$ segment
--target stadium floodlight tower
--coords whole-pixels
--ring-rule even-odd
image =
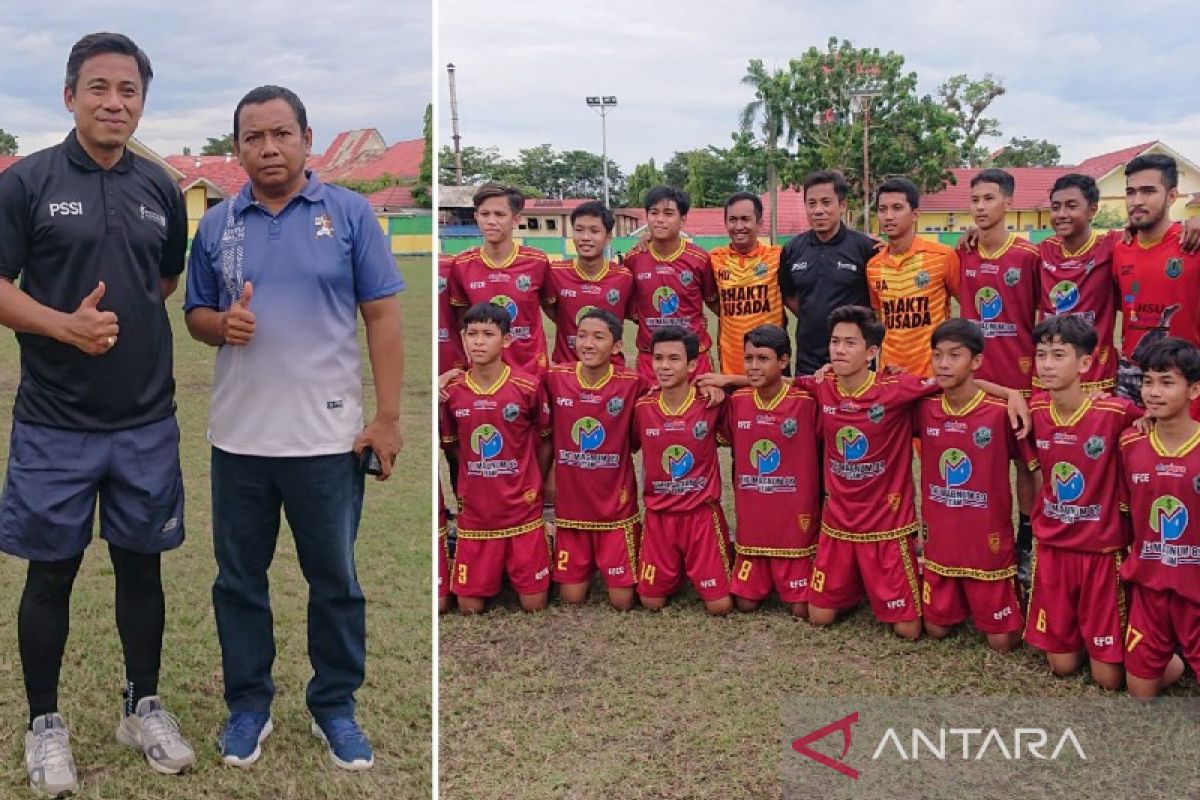
[[[864,206],[863,213],[863,231],[870,232],[870,179],[869,138],[872,102],[883,94],[881,88],[876,83],[869,83],[851,91],[850,96],[854,109],[863,115],[863,176],[862,181]]]
[[[611,207],[610,200],[609,179],[607,157],[607,144],[606,121],[608,110],[617,106],[617,98],[613,96],[588,96],[585,103],[598,112],[602,121],[602,154],[603,176],[604,200],[606,207]]]

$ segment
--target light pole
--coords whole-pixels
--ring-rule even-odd
[[[588,96],[585,101],[588,106],[598,111],[602,121],[602,155],[604,200],[606,207],[611,207],[610,200],[608,167],[607,160],[607,147],[606,118],[609,109],[617,106],[617,98],[613,96]]]
[[[863,137],[863,199],[864,203],[863,216],[864,224],[863,228],[864,232],[870,232],[870,176],[869,143],[870,119],[872,102],[883,94],[877,86],[868,85],[851,91],[852,102],[863,115],[864,132]]]

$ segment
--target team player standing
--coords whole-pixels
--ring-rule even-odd
[[[878,212],[889,244],[862,246],[840,221],[837,174],[818,174],[806,186],[806,203],[824,227],[780,252],[756,241],[762,203],[739,195],[725,205],[731,245],[709,255],[683,240],[687,196],[665,187],[646,197],[650,239],[632,252],[622,268],[603,259],[613,225],[609,210],[591,202],[572,215],[577,261],[547,266],[526,281],[557,326],[555,356],[526,352],[531,374],[497,375],[517,305],[484,298],[459,321],[471,369],[444,389],[443,434],[471,445],[476,475],[498,476],[504,463],[522,459],[536,465],[481,492],[489,519],[529,516],[522,524],[473,532],[504,543],[485,562],[486,584],[469,587],[478,558],[469,545],[449,566],[449,585],[463,611],[480,611],[507,573],[527,610],[544,607],[551,573],[565,603],[584,603],[593,574],[603,575],[613,607],[658,609],[689,580],[712,614],[754,610],[774,591],[794,614],[823,626],[866,597],[876,618],[906,638],[941,637],[969,618],[993,649],[1008,652],[1023,638],[1044,652],[1053,672],[1066,675],[1087,664],[1097,683],[1116,689],[1128,674],[1131,693],[1152,696],[1200,659],[1200,603],[1194,592],[1200,550],[1186,530],[1191,496],[1155,495],[1136,460],[1175,459],[1153,468],[1200,492],[1200,464],[1189,458],[1200,434],[1187,409],[1200,395],[1200,293],[1181,290],[1200,277],[1194,249],[1197,227],[1172,225],[1165,213],[1176,193],[1173,165],[1152,155],[1128,166],[1130,233],[1100,235],[1090,229],[1097,205],[1096,184],[1085,176],[1065,176],[1050,191],[1055,235],[1037,247],[1009,234],[1002,223],[1015,186],[1003,170],[983,171],[971,184],[977,230],[958,251],[928,246],[914,235],[917,197],[906,181],[889,181],[878,193]],[[491,271],[465,284],[496,283],[523,251],[511,241],[520,201],[492,187],[510,213],[491,252],[469,251],[449,266],[452,272],[481,259]],[[1136,403],[1112,397],[1118,358],[1113,334],[1117,309],[1143,326],[1122,352],[1122,373],[1144,380],[1147,421]],[[818,375],[789,378],[794,354],[777,306],[806,310],[806,328],[829,330],[824,342],[798,341]],[[515,377],[535,399],[529,403],[479,403],[480,393]],[[552,543],[541,517],[542,482],[552,467],[557,478],[557,535]],[[732,447],[733,535],[722,512],[719,445]],[[1017,462],[1022,520],[1036,546],[1014,537],[1009,466]],[[638,322],[637,371],[622,368],[622,318]],[[719,313],[719,374],[710,357],[704,306]],[[910,439],[920,440],[921,520],[914,510]],[[488,362],[468,337],[482,322],[496,342]],[[643,451],[642,514],[638,513],[632,454]],[[1016,581],[1024,549],[1032,550],[1027,599]],[[494,442],[523,439],[524,454],[505,459]],[[483,436],[472,416],[483,405],[497,410]],[[507,539],[529,534],[521,559]],[[505,426],[526,419],[528,431],[508,436]],[[546,341],[534,316],[529,338]],[[728,390],[704,402],[704,386]],[[949,319],[953,296],[964,319]]]

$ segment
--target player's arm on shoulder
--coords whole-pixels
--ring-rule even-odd
[[[1001,386],[989,381],[976,379],[976,383],[982,390],[988,394],[1005,400],[1008,407],[1008,413],[1010,424],[1020,440],[1024,439],[1031,430],[1031,418],[1028,404],[1020,391]]]
[[[1180,246],[1183,253],[1189,255],[1193,254],[1200,250],[1200,216],[1194,216],[1184,221],[1180,234]]]

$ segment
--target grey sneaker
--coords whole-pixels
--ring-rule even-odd
[[[71,752],[67,727],[59,714],[51,713],[34,718],[32,729],[25,734],[25,760],[31,789],[46,796],[58,797],[78,790],[77,772]]]
[[[156,771],[163,774],[178,774],[195,764],[195,754],[191,746],[181,736],[177,720],[164,709],[159,696],[151,696],[140,699],[135,714],[123,717],[115,735],[120,743],[142,751],[149,765]]]

